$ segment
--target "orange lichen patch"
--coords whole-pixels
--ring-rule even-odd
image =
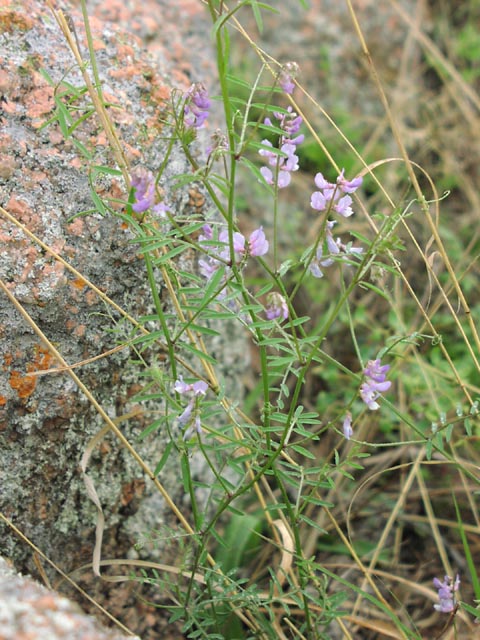
[[[84,230],[85,224],[83,219],[81,218],[77,218],[69,224],[67,226],[68,233],[78,237],[82,237]]]
[[[22,373],[16,370],[12,370],[10,376],[10,385],[12,389],[16,390],[19,398],[24,399],[28,398],[33,392],[36,386],[36,378],[31,377],[22,375]]]
[[[118,61],[122,61],[126,59],[133,59],[135,56],[135,52],[132,46],[128,44],[118,44],[117,57]]]
[[[34,369],[28,369],[31,370],[46,370],[50,368],[54,358],[51,354],[49,350],[44,347],[37,345],[35,349]]]
[[[79,290],[82,290],[86,285],[85,281],[81,278],[77,278],[69,282],[73,287]]]
[[[1,396],[0,394],[0,406],[4,406],[6,405],[8,400],[7,399],[5,396]]]
[[[17,12],[13,10],[4,10],[0,4],[0,32],[11,32],[15,30],[27,31],[33,28],[33,20],[23,12]]]
[[[24,399],[28,398],[34,391],[37,383],[37,378],[29,375],[23,375],[19,370],[12,370],[10,373],[10,378],[9,382],[12,389],[16,390],[19,398]],[[33,362],[27,363],[26,370],[28,373],[45,370],[50,368],[54,359],[48,350],[40,345],[36,345],[35,349]],[[6,356],[3,361],[7,361]]]
[[[6,205],[6,209],[13,215],[18,215],[23,213],[29,210],[29,208],[25,201],[16,198],[12,196],[9,200]]]
[[[92,144],[92,146],[96,147],[101,146],[107,146],[108,144],[108,140],[106,134],[102,131],[97,134],[99,135],[91,136],[90,140]]]
[[[10,77],[7,71],[0,69],[0,91],[5,93],[10,89],[11,83]]]
[[[115,78],[132,78],[139,75],[141,73],[137,64],[130,64],[130,65],[115,69],[109,69],[109,75]]]
[[[159,104],[165,104],[169,99],[171,94],[171,90],[168,86],[161,84],[154,84],[150,95],[151,99]]]

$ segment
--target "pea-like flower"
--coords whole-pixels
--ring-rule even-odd
[[[357,177],[350,181],[345,179],[343,169],[337,178],[336,183],[331,183],[326,180],[322,173],[317,173],[314,179],[315,184],[320,191],[313,192],[311,198],[311,207],[316,210],[323,211],[330,209],[334,211],[343,217],[350,217],[354,213],[351,206],[353,201],[349,194],[354,193],[361,185],[363,180],[361,177]]]
[[[364,403],[367,405],[370,410],[377,410],[380,406],[377,401],[381,394],[389,389],[391,385],[391,381],[386,380],[386,373],[390,370],[390,365],[381,365],[380,359],[369,360],[364,370],[365,379],[360,388],[360,395]]]
[[[144,167],[136,167],[132,172],[130,179],[131,181],[131,186],[134,190],[134,201],[132,205],[132,210],[136,213],[143,213],[150,209],[156,214],[164,218],[168,207],[164,202],[156,202],[156,196],[155,179],[153,173]]]
[[[352,416],[351,412],[348,411],[345,416],[344,420],[343,421],[343,432],[346,439],[348,440],[352,437],[353,433],[352,422]]]
[[[270,320],[278,319],[282,319],[286,320],[288,318],[289,312],[287,303],[284,297],[280,293],[276,292],[270,292],[267,297],[267,305],[265,311],[266,318]]]
[[[204,85],[200,83],[194,83],[186,93],[186,98],[184,110],[184,122],[187,127],[191,127],[198,129],[202,127],[208,117],[211,104],[207,91]]]
[[[189,425],[184,434],[184,440],[189,439],[194,432],[201,434],[201,422],[199,414],[199,401],[202,396],[205,396],[208,389],[207,383],[201,380],[193,383],[185,383],[181,374],[176,381],[174,387],[175,391],[182,395],[190,395],[190,399],[184,411],[178,416],[177,421],[179,427],[184,427]]]
[[[334,239],[332,232],[333,227],[337,221],[327,221],[325,237],[326,248],[328,249],[328,254],[325,256],[323,246],[319,245],[316,251],[316,255],[309,265],[309,270],[312,275],[317,278],[323,277],[323,268],[331,266],[334,262],[334,258],[346,260],[348,256],[361,255],[364,249],[360,247],[353,247],[351,243],[346,244],[342,243],[340,238]]]
[[[263,148],[259,149],[259,154],[267,160],[269,166],[264,166],[259,170],[267,184],[273,185],[276,184],[279,189],[284,188],[290,184],[291,178],[291,173],[297,171],[299,167],[299,159],[296,153],[296,147],[303,142],[304,138],[303,134],[297,135],[303,121],[302,117],[292,110],[290,105],[285,112],[274,112],[273,115],[276,120],[275,126],[280,128],[284,132],[280,137],[278,145],[281,153],[274,152],[272,143],[265,138],[262,142]],[[268,126],[274,126],[271,119],[267,117],[263,122]]]
[[[200,273],[209,280],[213,276],[221,264],[229,264],[232,259],[230,255],[228,230],[224,228],[218,233],[218,245],[214,245],[214,236],[212,227],[206,223],[202,229],[203,233],[199,236],[199,244],[209,250],[210,255],[200,260],[199,261]],[[247,256],[258,257],[265,255],[269,249],[269,244],[262,227],[253,231],[247,240],[244,235],[239,232],[233,232],[233,242],[234,258],[237,263]]]
[[[450,613],[455,610],[456,602],[456,598],[455,594],[458,590],[460,585],[460,579],[458,573],[454,581],[450,576],[445,576],[442,583],[436,576],[433,581],[435,587],[438,591],[439,603],[433,605],[436,610],[442,613]]]
[[[295,62],[286,62],[283,66],[280,72],[279,77],[279,83],[284,92],[291,95],[295,89],[295,85],[294,80],[297,75],[299,71],[299,65]]]

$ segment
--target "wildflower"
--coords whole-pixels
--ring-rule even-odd
[[[434,605],[434,608],[438,611],[444,613],[450,613],[455,610],[456,602],[455,593],[459,590],[460,580],[458,573],[454,582],[451,577],[447,576],[444,577],[444,581],[442,583],[436,576],[433,580],[434,586],[438,591],[439,603]]]
[[[342,170],[337,179],[336,183],[331,183],[326,180],[322,173],[317,173],[314,179],[315,184],[319,190],[313,193],[311,197],[311,207],[316,210],[321,211],[332,209],[344,218],[354,215],[351,207],[352,199],[349,194],[354,193],[362,183],[362,177],[357,177],[350,181],[346,180],[344,176],[344,170]]]
[[[279,76],[279,83],[284,92],[288,94],[292,94],[295,88],[295,84],[293,81],[298,73],[299,69],[297,62],[288,62],[282,66]]]
[[[283,143],[280,149],[283,155],[280,155],[268,149],[260,149],[259,154],[267,158],[270,166],[275,167],[275,172],[277,175],[277,180],[278,188],[283,188],[289,185],[291,178],[290,173],[298,170],[299,166],[298,162],[299,158],[295,153],[297,147],[292,142]],[[274,175],[271,169],[267,167],[261,167],[260,172],[268,184],[274,184]],[[272,143],[266,139],[262,141],[262,145],[273,148]]]
[[[204,259],[199,260],[200,273],[209,280],[223,263],[228,265],[231,261],[229,243],[229,238],[227,229],[222,229],[218,235],[218,245],[214,244],[213,230],[210,225],[204,225],[203,232],[199,237],[199,244],[209,248],[211,254]],[[233,244],[234,258],[237,262],[247,256],[257,257],[265,255],[268,251],[269,245],[262,227],[254,230],[247,241],[244,235],[238,232],[233,232]]]
[[[249,253],[252,257],[261,256],[265,255],[268,251],[269,247],[269,243],[266,239],[265,234],[262,226],[260,228],[252,232],[248,241]]]
[[[228,141],[226,136],[220,129],[216,129],[210,137],[212,143],[207,147],[206,152],[207,156],[212,157],[212,155],[214,160],[228,151]]]
[[[348,440],[352,437],[353,433],[353,430],[351,425],[352,421],[352,416],[351,412],[347,412],[344,419],[343,424],[343,432],[346,439]]]
[[[337,179],[337,185],[339,186],[343,193],[352,193],[358,189],[361,185],[363,181],[363,178],[359,176],[350,181],[346,180],[344,176],[344,170],[343,168]]]
[[[390,370],[390,365],[381,365],[380,359],[369,360],[363,372],[366,377],[360,388],[360,395],[363,401],[368,407],[371,410],[377,410],[380,405],[375,401],[379,398],[380,394],[388,390],[391,385],[391,381],[386,381],[386,373]]]
[[[186,93],[186,98],[184,110],[184,122],[187,127],[192,127],[198,129],[202,127],[208,117],[211,104],[207,91],[204,85],[200,83],[194,83]]]
[[[175,391],[180,394],[185,394],[193,391],[194,396],[205,395],[208,388],[208,384],[203,381],[198,381],[192,384],[188,384],[184,382],[183,378],[184,377],[180,375],[176,381],[174,387]]]
[[[138,167],[133,170],[131,177],[131,185],[134,190],[135,201],[132,205],[133,211],[137,213],[143,213],[152,207],[155,201],[155,180],[152,172],[143,167]]]
[[[273,116],[278,120],[277,126],[285,133],[280,136],[279,147],[281,154],[274,152],[272,143],[266,139],[262,141],[263,148],[259,149],[259,154],[267,159],[269,166],[274,168],[274,171],[268,167],[261,167],[260,172],[267,183],[272,185],[276,182],[278,188],[284,188],[290,184],[291,178],[291,172],[297,171],[299,167],[298,157],[296,154],[296,148],[304,139],[304,135],[296,135],[300,129],[303,119],[295,113],[290,105],[285,112],[274,112]],[[267,117],[263,122],[268,126],[274,126],[271,119]]]
[[[131,178],[131,186],[134,190],[134,201],[132,205],[132,210],[136,213],[143,213],[149,209],[157,215],[164,217],[169,208],[164,202],[156,202],[156,188],[154,175],[150,171],[143,167],[137,167],[132,171]]]
[[[205,396],[209,386],[203,381],[198,381],[189,384],[184,382],[182,375],[176,380],[174,387],[175,391],[182,395],[189,394],[191,397],[186,407],[177,419],[177,423],[180,428],[190,424],[184,435],[184,439],[190,438],[192,434],[192,414],[194,414],[193,419],[194,431],[201,434],[201,423],[198,408],[199,400],[201,396]]]
[[[273,320],[279,318],[286,320],[288,318],[289,312],[287,303],[285,299],[282,295],[277,292],[273,292],[268,294],[267,299],[267,306],[265,310],[265,314],[268,320]]]
[[[324,249],[322,245],[318,246],[315,257],[311,262],[309,266],[309,270],[313,276],[319,278],[323,277],[323,272],[321,267],[330,267],[334,262],[333,257],[344,259],[349,255],[359,255],[363,253],[363,248],[359,247],[353,247],[351,243],[345,244],[341,242],[341,238],[334,239],[331,230],[337,221],[327,221],[325,236],[325,240],[329,255],[324,257]]]

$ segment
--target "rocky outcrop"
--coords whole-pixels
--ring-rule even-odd
[[[154,340],[140,358],[134,348],[117,348],[132,335],[132,324],[122,311],[137,319],[154,312],[142,257],[130,231],[117,216],[99,210],[99,198],[116,212],[122,211],[128,194],[121,176],[98,167],[117,168],[104,128],[89,110],[82,75],[46,3],[36,0],[19,3],[1,0],[0,89],[2,94],[0,132],[0,276],[5,288],[0,294],[0,450],[1,462],[0,511],[49,558],[67,572],[91,562],[97,510],[87,494],[79,467],[85,448],[105,424],[92,402],[65,372],[41,374],[59,365],[39,330],[69,364],[81,363],[111,352],[76,369],[80,380],[152,470],[164,454],[168,435],[162,430],[139,437],[163,410],[161,393],[152,402],[137,400],[146,366],[167,373],[163,340]],[[120,137],[126,165],[159,169],[168,143],[165,116],[173,89],[185,90],[201,71],[212,81],[214,56],[202,37],[209,23],[199,18],[195,0],[163,9],[182,14],[166,23],[163,42],[157,33],[155,57],[146,54],[138,37],[122,32],[100,6],[91,22],[98,69],[109,114]],[[94,447],[88,468],[106,517],[103,556],[122,557],[129,553],[141,532],[178,527],[176,518],[145,472],[111,432]],[[173,190],[173,177],[191,170],[182,150],[174,145],[160,185],[169,207],[185,219],[202,214],[210,203],[197,183]],[[243,334],[226,326],[209,347],[222,358],[232,389],[248,363]],[[36,573],[31,550],[2,520],[0,524],[0,551],[24,571]],[[159,478],[175,503],[189,516],[177,459],[164,466]],[[89,57],[80,13],[72,5],[66,18],[74,25],[84,59]],[[201,157],[210,137],[201,131],[191,148],[194,155]],[[161,274],[156,272],[158,294],[167,312],[169,304]],[[196,270],[195,256],[187,253],[179,259],[184,271]],[[199,31],[182,40],[182,29],[187,29],[194,16]],[[82,118],[70,136],[67,106],[73,118]],[[199,458],[192,467],[201,479],[206,470]],[[124,3],[111,3],[108,10],[124,12]],[[118,585],[114,596],[117,602],[122,599]],[[192,49],[196,37],[198,54]]]
[[[85,615],[78,606],[59,594],[42,586],[30,578],[18,574],[4,559],[0,557],[0,637],[4,640],[30,640],[38,638],[44,640],[121,640],[139,640],[138,636],[126,635],[124,633],[103,628],[93,617]]]

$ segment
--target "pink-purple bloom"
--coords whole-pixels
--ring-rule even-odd
[[[343,421],[343,429],[344,437],[348,440],[352,437],[353,433],[352,422],[352,415],[348,410]]]
[[[193,392],[193,396],[205,395],[208,388],[208,384],[203,381],[198,381],[189,384],[184,382],[183,376],[179,375],[179,377],[176,381],[174,387],[175,391],[180,394],[184,394]]]
[[[295,88],[294,80],[297,75],[299,71],[298,63],[294,62],[286,62],[283,66],[280,72],[279,77],[279,83],[284,92],[290,95],[292,94]]]
[[[153,206],[155,199],[155,181],[152,172],[143,167],[137,167],[132,171],[131,178],[131,185],[134,190],[135,201],[132,205],[132,209],[137,213],[143,213]]]
[[[192,127],[198,129],[202,127],[208,117],[211,104],[207,91],[204,85],[200,83],[194,83],[186,93],[186,97],[184,111],[184,122],[187,127]]]
[[[344,259],[351,255],[361,255],[364,249],[360,247],[353,247],[349,242],[346,246],[339,237],[335,240],[331,230],[337,221],[327,221],[325,237],[325,241],[328,252],[327,256],[324,255],[324,250],[322,244],[317,247],[315,258],[309,263],[309,272],[315,277],[319,278],[323,277],[323,273],[322,269],[331,266],[334,262],[333,258],[338,257]]]
[[[209,250],[210,254],[199,261],[200,273],[209,280],[222,264],[230,265],[232,260],[230,255],[229,238],[227,229],[223,228],[218,234],[217,239],[218,244],[215,244],[214,234],[211,226],[207,224],[202,227],[203,232],[199,237],[199,244]],[[256,257],[264,256],[268,252],[269,243],[261,226],[251,233],[247,241],[244,235],[239,232],[233,232],[233,242],[234,258],[237,262],[242,260],[249,256]]]
[[[361,177],[357,177],[349,181],[344,178],[344,170],[342,170],[337,179],[336,183],[331,183],[326,180],[322,173],[317,173],[314,179],[315,184],[319,190],[313,193],[311,197],[311,207],[316,210],[321,211],[332,210],[346,218],[353,215],[352,205],[352,199],[349,194],[354,193],[361,185],[363,181]]]
[[[391,385],[391,381],[386,380],[386,375],[390,368],[390,365],[381,365],[381,359],[369,360],[363,372],[364,373],[365,379],[360,388],[360,395],[363,401],[370,410],[377,410],[380,406],[377,401],[381,394],[389,389]]]
[[[193,383],[186,383],[180,374],[175,383],[174,388],[176,392],[182,395],[189,395],[190,399],[185,409],[177,418],[177,423],[179,427],[184,427],[190,424],[189,428],[185,432],[184,439],[189,439],[194,432],[201,433],[201,422],[198,410],[199,400],[201,396],[205,396],[208,389],[207,383],[201,380]]]
[[[284,297],[280,293],[276,292],[272,292],[267,295],[267,305],[265,311],[266,318],[270,320],[278,319],[282,319],[286,320],[288,318],[289,312],[287,303]]]
[[[278,122],[274,124],[285,132],[280,136],[279,145],[280,153],[273,151],[273,144],[265,138],[262,142],[263,148],[259,150],[259,154],[267,160],[269,166],[264,166],[259,170],[267,184],[273,185],[275,182],[278,188],[284,188],[290,184],[291,178],[291,173],[298,170],[299,166],[299,159],[296,153],[296,148],[304,139],[303,135],[297,135],[303,120],[293,111],[290,105],[285,112],[274,112],[273,115]],[[264,123],[268,126],[274,126],[270,118],[265,118]]]
[[[438,592],[439,604],[434,604],[434,608],[441,613],[450,613],[455,610],[456,602],[456,598],[455,594],[458,590],[460,585],[460,579],[458,573],[454,581],[450,576],[445,576],[442,583],[436,576],[433,580],[434,585]]]
[[[134,190],[134,201],[132,204],[132,210],[136,213],[143,213],[150,209],[155,213],[163,217],[168,209],[167,205],[162,202],[156,202],[156,190],[155,179],[153,173],[144,167],[137,167],[132,171],[131,178],[131,186]]]

